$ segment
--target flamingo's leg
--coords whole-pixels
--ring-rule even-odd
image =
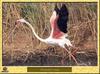
[[[68,53],[70,57],[72,57],[76,64],[78,65],[78,63],[75,57],[65,48],[65,49]]]
[[[75,50],[71,53],[74,55],[79,49],[80,48],[73,47]]]

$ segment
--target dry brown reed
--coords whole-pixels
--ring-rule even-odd
[[[10,63],[11,62],[15,61],[15,59],[19,59],[21,58],[23,60],[21,57],[22,56],[24,56],[25,59],[28,55],[27,54],[32,52],[33,53],[43,53],[47,55],[49,50],[48,51],[49,47],[47,44],[41,42],[32,34],[31,30],[28,26],[21,24],[16,24],[16,20],[22,18],[23,18],[30,22],[34,28],[37,34],[42,38],[47,38],[50,34],[51,31],[50,24],[49,20],[53,10],[55,3],[3,3],[2,9],[3,13],[2,18],[3,33],[2,31],[3,37],[3,58],[7,57],[6,58],[6,60],[9,60],[8,58],[10,58]],[[68,6],[69,14],[68,31],[69,38],[76,47],[80,47],[80,49],[86,51],[84,52],[91,51],[96,52],[97,48],[97,4],[95,3],[66,3],[67,8]],[[66,56],[66,54],[61,54],[65,52],[64,51],[63,49],[58,47],[54,47],[54,50],[51,50],[54,51],[53,55],[60,56],[58,55]],[[60,7],[62,3],[58,3],[59,8]],[[48,53],[52,55],[51,51],[50,52]],[[6,56],[11,55],[8,57]]]

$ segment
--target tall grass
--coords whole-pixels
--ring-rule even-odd
[[[42,49],[46,48],[47,50],[48,45],[39,41],[32,33],[30,28],[26,25],[16,23],[16,20],[23,18],[27,20],[27,21],[31,23],[34,28],[36,33],[42,38],[47,38],[50,34],[51,30],[50,23],[49,21],[52,14],[52,12],[54,9],[55,3],[3,3],[2,9],[3,13],[2,19],[3,23],[2,22],[3,30],[3,53],[5,53],[5,51],[12,51],[9,53],[13,52],[13,48],[14,49],[19,49],[26,53],[26,51],[31,52],[32,50],[32,52],[36,49],[36,51],[40,52],[42,52]],[[69,12],[68,30],[69,39],[72,41],[73,45],[77,46],[84,50],[85,48],[86,50],[84,51],[87,51],[91,49],[93,49],[93,51],[96,51],[97,47],[97,4],[95,3],[65,3],[68,8]],[[59,51],[59,54],[62,54],[60,53],[65,51],[60,49],[62,48],[54,48]],[[62,3],[57,3],[59,8],[60,7]],[[12,57],[14,57],[14,53],[12,55]],[[37,49],[41,49],[39,51]],[[31,51],[30,50],[31,48]]]

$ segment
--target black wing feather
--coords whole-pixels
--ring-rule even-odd
[[[60,11],[56,3],[54,10],[55,10],[58,15]]]
[[[62,32],[67,33],[68,32],[67,29],[68,16],[69,14],[68,10],[65,4],[63,4],[59,11],[59,18],[57,22],[58,26],[58,27]]]

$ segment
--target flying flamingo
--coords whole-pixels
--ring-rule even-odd
[[[36,34],[34,29],[30,23],[23,19],[16,20],[18,21],[16,22],[21,22],[26,24],[31,28],[33,33],[36,37],[38,39],[43,42],[47,43],[48,44],[54,45],[58,45],[66,50],[68,53],[73,59],[76,63],[77,64],[78,64],[77,60],[75,58],[72,54],[73,53],[70,53],[68,49],[67,49],[65,45],[67,45],[67,47],[72,47],[73,46],[68,38],[67,39],[68,35],[66,34],[67,32],[67,28],[68,14],[69,16],[68,10],[65,4],[62,4],[62,7],[60,9],[56,6],[58,5],[56,5],[54,10],[50,19],[51,28],[51,32],[49,37],[45,39],[40,38],[37,34]]]

